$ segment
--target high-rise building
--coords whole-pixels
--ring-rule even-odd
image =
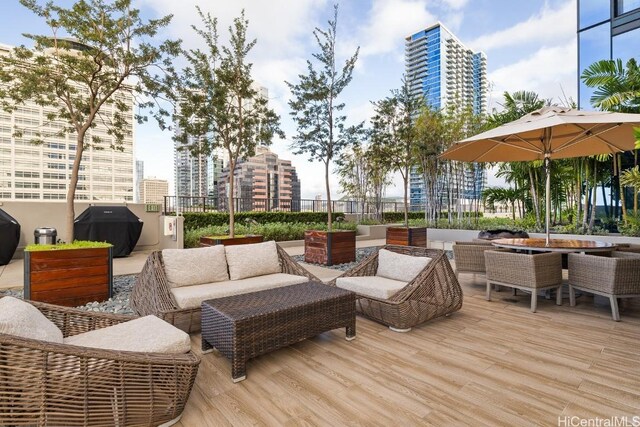
[[[424,96],[428,104],[435,109],[443,109],[454,105],[461,112],[469,107],[475,115],[486,113],[487,100],[486,55],[481,52],[475,52],[468,48],[450,31],[439,22],[405,38],[405,75],[412,94],[416,96]],[[462,197],[474,199],[479,198],[486,182],[486,175],[482,167],[469,167],[464,174],[463,192]],[[413,168],[410,178],[410,200],[413,209],[424,207],[426,194],[422,176]]]
[[[179,142],[174,142],[174,164],[175,192],[176,196],[208,197],[217,197],[219,184],[219,178],[224,164],[228,162],[225,151],[219,149],[214,151],[213,155],[209,156],[201,155],[194,155]],[[258,96],[268,99],[268,89],[254,82],[253,87],[258,92]],[[176,125],[176,134],[180,134],[183,131]],[[188,145],[193,144],[191,138]],[[200,203],[196,199],[192,203]],[[187,199],[183,203],[190,203]]]
[[[53,111],[53,107],[37,105],[31,101],[17,107],[11,114],[0,109],[0,200],[62,200],[66,198],[77,143],[74,135],[59,136],[54,134],[68,124],[60,121],[51,122],[47,120],[47,114]],[[130,132],[124,139],[121,151],[108,149],[113,139],[102,120],[95,120],[96,127],[87,131],[86,140],[90,142],[93,137],[101,138],[103,150],[87,147],[84,152],[79,174],[79,179],[75,199],[80,200],[111,201],[134,201],[134,159],[133,114],[134,100],[131,94],[123,90],[114,96],[131,107],[127,119]],[[35,136],[36,129],[50,136],[45,136],[43,144],[35,145],[29,141]],[[100,111],[101,117],[110,117],[114,112],[114,106],[104,104]],[[0,44],[0,55],[8,55],[13,47]],[[15,127],[23,129],[23,137],[13,137]]]
[[[154,177],[148,177],[150,178],[143,179],[140,184],[141,194],[141,203],[150,204],[164,204],[164,196],[168,195],[168,181],[166,180],[158,179]]]
[[[595,88],[590,88],[582,83],[580,76],[585,69],[593,63],[600,60],[621,59],[625,64],[631,57],[640,62],[640,0],[578,0],[578,82],[578,104],[581,109],[592,109],[590,100]]]
[[[237,210],[269,210],[300,211],[300,183],[295,168],[290,161],[281,159],[266,147],[260,145],[256,150],[256,155],[241,161],[237,164],[234,173],[234,196],[238,201],[236,206]],[[219,183],[219,202],[222,208],[226,207],[229,188],[228,182],[229,170],[227,166],[222,172]]]
[[[135,197],[134,201],[137,203],[141,203],[143,199],[141,195],[142,187],[141,189],[141,184],[144,178],[144,161],[140,160],[135,160],[135,180],[134,185],[135,191]]]

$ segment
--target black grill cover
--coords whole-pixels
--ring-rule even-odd
[[[20,232],[21,228],[19,223],[12,217],[2,209],[0,209],[0,265],[5,265],[9,263],[12,258],[19,243],[20,237]]]
[[[138,217],[125,206],[92,206],[88,208],[76,218],[74,224],[74,239],[79,240],[104,241],[113,244],[113,257],[119,257],[127,256],[132,252],[136,245],[141,234],[143,223]]]

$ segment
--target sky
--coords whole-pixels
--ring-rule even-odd
[[[449,28],[467,47],[486,53],[489,85],[489,109],[500,109],[503,91],[528,90],[559,103],[577,99],[577,83],[576,0],[339,0],[338,43],[339,61],[344,61],[360,46],[360,53],[351,83],[341,95],[348,123],[367,121],[373,114],[372,102],[388,96],[391,90],[399,87],[404,69],[404,38],[439,21]],[[308,161],[306,155],[293,155],[290,145],[296,129],[287,104],[290,94],[285,81],[296,83],[300,74],[305,72],[307,59],[318,50],[312,32],[315,27],[325,28],[332,15],[334,2],[325,0],[207,0],[133,0],[134,5],[141,10],[143,18],[152,19],[170,14],[174,15],[171,23],[157,38],[181,39],[185,48],[203,47],[191,25],[201,26],[195,5],[218,18],[221,41],[226,42],[228,27],[244,8],[249,24],[249,36],[258,40],[250,55],[254,80],[268,89],[270,106],[280,115],[285,140],[275,139],[271,149],[281,157],[292,161],[300,176],[303,199],[324,193],[324,171],[321,163]],[[170,130],[162,132],[151,118],[147,124],[135,126],[135,158],[145,162],[145,177],[153,176],[170,181],[170,190],[173,194],[173,144]],[[22,33],[48,34],[49,30],[41,19],[19,4],[18,0],[0,0],[2,7],[0,18],[0,43],[11,45],[30,44]],[[401,181],[396,177],[387,194],[393,198],[402,194]],[[331,179],[332,197],[341,196],[337,179],[334,175]],[[489,185],[498,185],[502,182],[489,172]],[[70,5],[71,0],[58,0],[57,4]]]

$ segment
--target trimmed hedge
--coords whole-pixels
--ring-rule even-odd
[[[385,222],[404,222],[404,212],[384,212],[383,217]],[[424,219],[425,215],[425,211],[412,211],[408,213],[408,219]],[[463,218],[475,218],[476,214],[475,212],[463,212]],[[449,218],[447,212],[440,212],[440,218],[445,219]],[[455,211],[452,215],[453,218],[457,218],[458,214]],[[481,212],[477,212],[478,217],[482,217],[483,213]]]
[[[272,240],[279,241],[300,240],[304,238],[304,232],[307,230],[326,230],[327,226],[326,222],[324,223],[312,223],[308,224],[302,223],[270,223],[257,225],[251,227],[251,233],[263,235],[265,241]],[[199,238],[204,236],[219,235],[226,234],[227,226],[210,226],[196,229],[186,230],[184,238],[184,248],[199,247]],[[338,226],[334,226],[334,230],[356,230],[356,223],[343,223]],[[242,234],[246,234],[250,231],[246,226],[239,224],[236,229],[236,235]]]
[[[327,212],[237,212],[235,215],[235,221],[236,225],[244,224],[244,221],[248,218],[252,219],[261,224],[272,223],[326,223],[327,217]],[[187,230],[213,226],[226,226],[229,222],[229,214],[222,212],[186,212],[182,214],[184,217],[184,228]],[[332,215],[333,220],[345,214],[338,212],[333,212]]]

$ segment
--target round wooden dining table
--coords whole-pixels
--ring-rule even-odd
[[[504,238],[491,241],[494,246],[504,248],[533,251],[546,252],[577,253],[610,252],[616,249],[617,245],[608,242],[571,239],[550,239],[548,246],[545,238]]]

